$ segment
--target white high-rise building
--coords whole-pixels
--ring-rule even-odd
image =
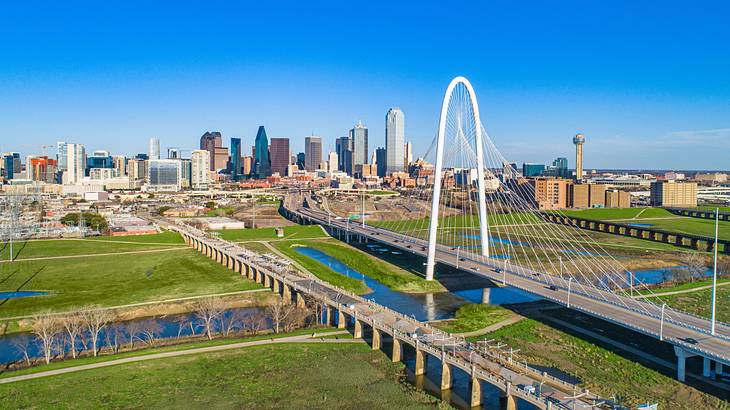
[[[149,143],[149,150],[148,154],[149,156],[149,160],[155,160],[160,159],[160,140],[157,138],[150,138]]]
[[[404,160],[405,164],[404,164],[407,168],[413,161],[413,151],[412,144],[410,141],[406,143],[404,148],[405,150]]]
[[[404,151],[405,145],[404,114],[398,107],[389,109],[386,115],[386,131],[385,135],[386,143],[386,174],[390,174],[394,172],[400,172],[405,169],[404,162],[405,158]]]
[[[194,189],[205,189],[211,181],[210,180],[210,153],[206,150],[193,150],[191,156],[191,184]]]
[[[67,143],[66,146],[66,154],[67,168],[63,175],[63,184],[76,184],[81,182],[85,175],[86,155],[84,146],[80,144]]]
[[[328,163],[327,171],[332,172],[334,172],[338,170],[338,156],[336,152],[331,151],[330,153],[329,151],[327,163]]]
[[[352,142],[352,149],[351,172],[354,173],[361,172],[363,165],[368,163],[368,128],[360,121],[350,130],[350,134],[349,136]]]

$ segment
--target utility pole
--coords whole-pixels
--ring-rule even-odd
[[[714,255],[713,282],[711,316],[711,334],[714,336],[716,333],[716,307],[717,285],[717,269],[718,247],[719,219],[719,208],[716,208],[715,234]]]
[[[666,305],[667,307],[666,303],[663,303],[662,306],[661,311],[660,330],[660,341],[663,341],[663,332],[664,316]]]

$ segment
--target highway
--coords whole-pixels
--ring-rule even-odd
[[[659,339],[661,331],[663,340],[683,349],[690,355],[699,355],[730,367],[730,326],[718,322],[715,336],[710,334],[710,320],[668,309],[662,325],[660,306],[592,288],[590,293],[585,292],[573,283],[569,294],[569,280],[552,275],[548,275],[511,264],[505,260],[485,259],[477,255],[462,251],[458,258],[455,250],[447,246],[437,245],[436,261],[491,279],[496,283],[501,283],[521,289],[551,301]],[[315,223],[336,228],[352,235],[359,235],[405,251],[426,257],[427,241],[384,229],[338,219],[319,209],[311,208],[317,203],[307,195],[309,208],[289,195],[284,203],[285,209]]]

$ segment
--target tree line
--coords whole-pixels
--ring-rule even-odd
[[[15,347],[22,357],[22,362],[28,367],[38,362],[48,364],[55,360],[72,359],[82,354],[96,357],[101,354],[110,354],[156,346],[162,339],[163,328],[160,320],[155,318],[119,322],[112,310],[89,306],[70,313],[61,315],[48,312],[35,315],[31,320],[31,335],[25,335],[14,342]],[[185,333],[187,338],[211,340],[220,337],[236,337],[255,336],[267,331],[277,333],[314,326],[321,322],[322,307],[311,298],[306,299],[303,306],[285,302],[280,298],[263,309],[246,310],[240,309],[227,309],[222,299],[210,298],[195,300],[191,314],[175,316],[174,321],[177,326],[177,335],[165,337],[166,344],[177,343]],[[33,346],[37,348],[38,355],[33,354]]]

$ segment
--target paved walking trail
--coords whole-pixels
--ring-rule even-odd
[[[59,369],[52,370],[12,377],[9,377],[0,379],[0,384],[3,384],[57,375],[124,364],[174,357],[222,351],[262,345],[288,343],[363,343],[362,339],[325,339],[322,337],[347,333],[347,331],[343,330],[341,331],[329,332],[311,335],[303,335],[261,340],[198,348],[167,352],[137,356]]]
[[[521,321],[524,317],[520,315],[515,315],[511,317],[504,320],[483,328],[475,331],[469,332],[452,334],[455,336],[464,337],[469,337],[478,336],[492,332],[493,332],[501,328]]]
[[[678,290],[659,293],[645,294],[632,296],[636,299],[655,297],[674,295],[679,294],[690,293],[703,290],[709,289],[713,288],[711,284],[709,285],[705,285],[693,288]],[[730,282],[723,282],[717,284],[718,287],[723,286],[730,285]]]

